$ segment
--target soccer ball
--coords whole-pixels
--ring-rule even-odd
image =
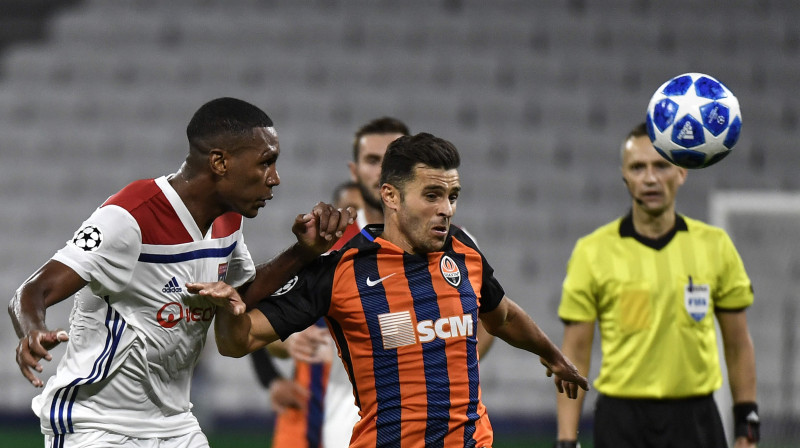
[[[708,75],[697,73],[687,73],[675,77],[661,85],[652,97],[648,106],[646,120],[649,137],[657,151],[673,164],[687,168],[702,168],[715,164],[728,155],[739,138],[742,122],[738,100],[726,86],[716,79]]]

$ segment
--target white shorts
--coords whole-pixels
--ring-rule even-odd
[[[45,448],[105,448],[116,447],[149,448],[209,448],[209,444],[205,435],[200,431],[193,432],[185,435],[161,438],[135,438],[98,430],[90,432],[75,433],[55,436],[45,434]]]

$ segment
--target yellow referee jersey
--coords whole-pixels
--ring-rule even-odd
[[[722,382],[713,316],[715,311],[740,310],[753,304],[753,291],[741,259],[729,237],[722,229],[678,215],[674,231],[658,240],[650,240],[635,233],[630,215],[603,226],[577,242],[569,261],[559,311],[560,318],[569,321],[599,321],[602,344],[602,365],[594,386],[599,392],[609,396],[631,398],[677,398],[707,394],[719,388]]]

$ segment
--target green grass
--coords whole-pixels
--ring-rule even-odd
[[[269,448],[270,442],[270,434],[266,431],[262,434],[249,431],[240,433],[219,431],[209,434],[209,441],[212,448]],[[38,428],[31,429],[29,427],[18,429],[0,427],[0,447],[27,448],[43,448],[43,436],[38,433]],[[553,443],[552,437],[515,436],[507,437],[496,433],[495,438],[494,448],[551,448]],[[771,443],[767,440],[759,444],[759,448],[798,448],[797,442]],[[592,448],[592,443],[583,442],[583,448]]]
[[[212,448],[269,448],[270,440],[270,433],[259,434],[248,432],[242,434],[218,432],[209,435],[209,441]],[[43,436],[37,432],[30,430],[2,429],[0,433],[0,447],[29,448],[43,448]],[[496,441],[493,448],[550,448],[553,440],[533,440],[529,438],[516,437]]]

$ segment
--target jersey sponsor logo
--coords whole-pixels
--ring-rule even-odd
[[[459,287],[461,280],[461,274],[459,269],[457,265],[452,258],[445,254],[440,261],[440,270],[445,280],[450,284],[455,287]]]
[[[82,228],[75,233],[71,242],[77,247],[85,251],[89,252],[97,250],[100,246],[103,240],[102,232],[96,226],[89,225]]]
[[[373,287],[378,284],[382,282],[392,276],[396,274],[397,273],[392,273],[388,275],[387,275],[376,280],[371,280],[368,276],[366,280],[366,285],[369,287]]]
[[[283,295],[287,293],[297,284],[299,279],[298,276],[295,276],[289,280],[286,284],[277,290],[271,295],[273,296],[278,296]]]
[[[437,338],[444,339],[472,336],[474,332],[472,315],[466,314],[459,316],[442,317],[436,320],[429,320],[421,321],[414,325],[409,311],[404,311],[377,315],[383,342],[384,349],[391,349],[416,344],[417,342],[424,343],[432,341]]]
[[[162,289],[163,294],[164,293],[179,293],[183,292],[182,288],[180,286],[175,277],[172,277],[170,281],[166,283]]]
[[[691,276],[689,276],[688,283],[685,287],[684,295],[685,299],[685,307],[690,316],[697,322],[699,322],[707,315],[710,308],[711,301],[710,286],[706,284],[695,284]]]
[[[218,281],[224,281],[226,278],[228,270],[228,263],[226,262],[218,265]]]
[[[159,325],[165,328],[171,328],[178,324],[180,321],[193,322],[203,321],[207,322],[213,319],[215,312],[214,307],[186,307],[179,302],[170,302],[161,307],[156,314],[156,319]]]
[[[430,320],[422,321],[417,324],[417,330],[420,342],[429,342],[436,338],[445,339],[460,337],[473,336],[473,323],[471,314],[465,314],[460,316],[443,317],[434,321]]]
[[[381,314],[377,316],[382,336],[384,349],[391,349],[403,346],[414,345],[417,341],[410,313],[409,311]]]

